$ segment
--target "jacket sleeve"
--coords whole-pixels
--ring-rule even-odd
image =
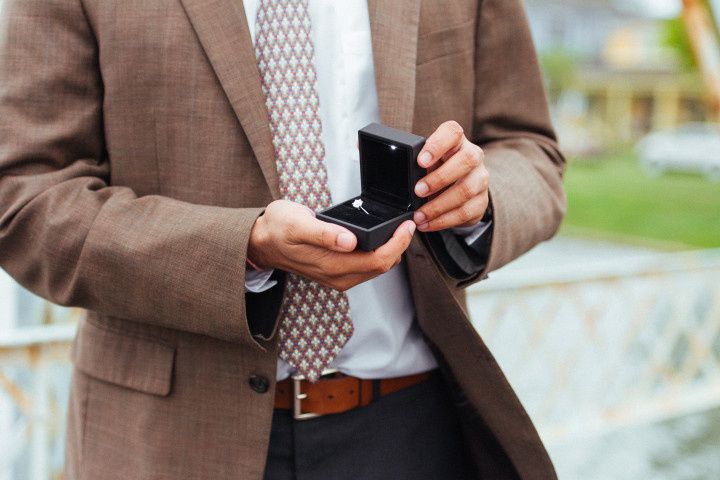
[[[490,194],[493,206],[493,233],[485,270],[460,284],[468,285],[515,259],[539,243],[552,237],[558,229],[566,210],[566,200],[562,184],[565,161],[559,149],[551,122],[536,53],[521,0],[485,0],[480,3],[476,35],[474,120],[471,140],[484,149],[486,165],[490,173]]]
[[[188,204],[160,196],[138,196],[129,188],[110,185],[110,163],[103,140],[102,110],[103,94],[96,43],[79,3],[72,0],[5,0],[0,18],[0,265],[23,286],[57,304],[82,307],[119,318],[197,333],[263,348],[253,337],[248,326],[244,290],[245,260],[250,231],[262,208],[236,209]]]

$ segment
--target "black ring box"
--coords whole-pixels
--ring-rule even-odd
[[[425,138],[376,123],[372,123],[358,131],[358,140],[362,191],[360,196],[335,205],[317,213],[317,219],[343,226],[355,234],[358,242],[357,247],[364,251],[374,250],[389,240],[399,225],[405,220],[412,219],[414,211],[422,205],[424,199],[416,196],[414,192],[415,185],[427,172],[417,164],[417,158],[425,142]],[[362,202],[363,210],[353,205],[359,198]]]

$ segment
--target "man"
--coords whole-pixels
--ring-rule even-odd
[[[520,0],[382,0],[335,2],[327,0],[175,0],[108,2],[93,0],[4,0],[0,33],[0,264],[24,286],[55,302],[88,309],[76,339],[67,446],[67,477],[86,479],[169,478],[196,479],[364,478],[555,478],[553,468],[533,426],[468,318],[462,290],[554,234],[563,216],[562,161],[549,120],[538,67]],[[430,200],[375,252],[355,251],[356,239],[346,229],[317,220],[311,212],[359,194],[356,131],[372,121],[429,137],[417,161],[430,173],[415,186],[415,193]]]

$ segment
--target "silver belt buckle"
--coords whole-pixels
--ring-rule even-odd
[[[304,375],[297,374],[292,375],[293,387],[293,416],[295,420],[306,420],[322,416],[322,414],[308,412],[310,413],[303,413],[301,403],[307,398],[307,394],[303,393],[301,389],[302,381],[307,379]],[[339,373],[339,369],[331,368],[323,371],[320,378],[334,374]]]

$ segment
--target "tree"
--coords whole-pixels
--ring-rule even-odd
[[[573,53],[563,48],[556,48],[546,51],[540,54],[540,61],[547,85],[548,92],[551,103],[556,103],[562,92],[570,87],[574,81],[576,73],[577,59]]]
[[[686,71],[695,70],[697,67],[696,60],[691,48],[685,24],[681,16],[664,21],[663,30],[662,42],[664,46],[670,49],[675,53],[679,67]]]

